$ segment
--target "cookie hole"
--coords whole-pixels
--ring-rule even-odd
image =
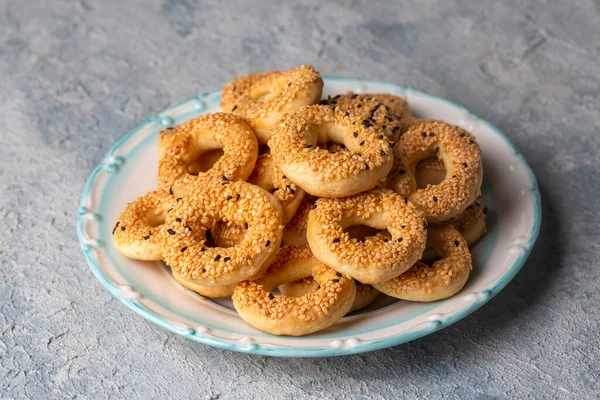
[[[162,209],[156,209],[146,212],[145,219],[148,226],[153,228],[161,225],[165,223],[167,212],[171,207],[170,205],[168,208]]]
[[[432,266],[434,262],[435,262],[442,259],[443,258],[438,249],[433,246],[427,246],[424,251],[422,256],[421,259],[422,262],[429,266]]]
[[[247,230],[242,224],[230,224],[226,221],[219,221],[209,230],[207,230],[207,243],[208,247],[215,247],[226,248],[233,247],[241,242],[245,237]],[[209,236],[210,238],[210,244],[209,241]]]
[[[347,227],[344,231],[349,234],[351,239],[356,239],[361,242],[363,242],[369,237],[377,235],[383,235],[391,239],[391,236],[387,230],[382,230],[378,229],[365,225],[355,225],[353,226]]]
[[[425,188],[429,185],[436,185],[440,183],[445,179],[446,173],[445,167],[442,161],[435,156],[430,156],[418,162],[415,169],[415,179],[417,184],[417,188],[421,189]]]
[[[188,173],[192,175],[197,175],[200,173],[205,172],[212,168],[219,160],[224,153],[223,149],[215,149],[202,153],[188,165]]]

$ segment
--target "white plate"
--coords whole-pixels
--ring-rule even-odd
[[[233,309],[230,300],[205,300],[176,283],[163,263],[133,261],[122,256],[113,245],[111,234],[115,221],[127,203],[157,187],[157,135],[160,130],[205,113],[219,111],[220,92],[206,93],[165,110],[128,134],[115,145],[91,175],[82,194],[77,225],[80,244],[93,273],[104,287],[121,302],[148,320],[173,332],[204,344],[231,350],[274,356],[304,357],[352,354],[393,346],[427,335],[451,324],[471,313],[488,301],[512,279],[522,266],[530,252],[537,237],[541,220],[540,196],[535,178],[522,155],[502,132],[454,103],[431,95],[387,83],[325,76],[324,96],[349,92],[384,92],[407,97],[411,108],[418,117],[444,120],[462,127],[475,135],[482,151],[485,175],[483,189],[484,204],[489,208],[487,235],[472,249],[474,269],[464,289],[452,298],[431,303],[414,303],[394,300],[383,296],[365,310],[346,317],[327,330],[305,337],[280,337],[261,332],[245,324]]]

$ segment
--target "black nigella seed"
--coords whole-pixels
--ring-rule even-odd
[[[356,121],[353,121],[352,124],[355,125],[356,125]]]
[[[273,294],[271,293],[269,293],[269,299],[273,300],[274,298]]]
[[[337,272],[336,275],[337,277],[341,277],[343,275],[341,273]]]
[[[174,208],[169,208],[171,209],[167,210],[166,214],[167,212],[167,214],[171,212],[173,209]]]
[[[387,128],[387,124],[386,126],[385,124],[380,127],[384,130]]]
[[[227,196],[226,200],[230,200],[234,197],[230,195],[228,196]]]
[[[271,244],[270,240],[267,240],[266,244],[264,245],[267,247]]]
[[[292,82],[288,82],[288,86],[287,84],[288,87],[292,85]]]
[[[124,227],[123,225],[121,228],[122,231],[125,231],[126,229],[125,225]]]
[[[351,98],[354,99],[359,95],[356,94],[352,94]]]
[[[246,222],[244,222],[244,228],[247,229],[248,229],[248,223]]]
[[[172,127],[167,127],[166,130],[171,130],[175,128]]]
[[[180,252],[184,252],[187,248],[187,246],[185,246],[181,248],[180,251]]]
[[[317,205],[315,204],[313,204],[312,207],[313,210],[317,208]]]
[[[397,239],[397,242],[401,242],[403,239],[404,238],[400,237]]]
[[[172,195],[173,195],[173,191],[171,186],[169,189],[169,194]]]
[[[145,240],[149,240],[150,238],[150,236],[148,235],[146,236],[144,236],[143,239]]]
[[[389,121],[387,122],[391,122],[394,120],[390,117],[386,117],[386,119]]]
[[[178,217],[177,219],[176,217],[176,222],[182,222],[182,219]]]
[[[220,178],[225,181],[229,179],[224,175]]]
[[[340,238],[334,238],[333,241],[333,243],[339,243],[340,242]]]
[[[401,175],[405,174],[406,171],[403,169],[402,169],[397,172]]]
[[[471,145],[476,143],[473,141],[475,140],[470,139],[472,140],[469,140],[469,144],[471,144]]]
[[[177,233],[172,229],[170,228],[166,231],[171,235],[175,235]]]
[[[433,196],[433,201],[435,202],[439,201],[438,200],[436,196]]]
[[[222,260],[225,262],[228,262],[231,258],[230,257],[226,257]]]
[[[293,195],[295,194],[295,190],[291,188],[289,188],[290,193]]]
[[[217,254],[214,259],[214,261],[216,261],[220,260],[221,256]]]
[[[368,128],[372,126],[372,122],[370,120],[366,119],[367,120],[363,120],[362,123],[365,128]]]
[[[468,166],[469,165],[465,162],[462,163],[463,167],[467,168]]]
[[[408,202],[408,198],[407,197],[403,197],[403,199],[406,205]]]
[[[460,243],[458,242],[460,241],[455,241],[454,243],[456,247],[458,247]]]
[[[120,224],[120,223],[118,220],[115,225],[115,228],[119,226]]]
[[[237,194],[236,195],[236,201],[239,201],[241,196],[239,193]]]
[[[458,177],[456,175],[452,175],[453,180],[454,179]]]
[[[433,132],[429,132],[429,136],[432,137],[436,136],[435,135],[435,133]]]
[[[463,138],[467,135],[463,132],[463,133],[460,134],[460,137]]]
[[[358,132],[353,132],[353,136],[356,137],[360,136],[359,135]]]
[[[385,139],[384,138],[384,135],[380,135],[379,138],[381,140]],[[384,128],[385,130],[385,125]]]
[[[384,239],[385,244],[386,243],[390,241],[386,238],[387,239]]]
[[[406,225],[402,225],[401,228],[404,229],[406,228]]]
[[[182,200],[182,199],[183,198],[179,197],[175,200],[178,202]]]
[[[339,279],[333,279],[332,282],[337,283],[339,282]]]
[[[380,154],[383,156],[387,155],[386,154],[384,150],[381,150]]]
[[[392,130],[393,133],[395,133],[401,128],[398,126],[394,126]]]
[[[201,252],[203,252],[207,249],[204,247],[203,247],[201,248]]]
[[[360,142],[359,145],[362,146],[364,145],[365,141],[364,140]]]
[[[427,133],[425,132],[423,132],[421,133],[422,137],[427,137]]]
[[[362,104],[358,104],[357,107],[357,108],[361,108],[362,106]]]
[[[346,118],[347,117],[350,115],[348,111],[346,111],[345,114]]]
[[[309,144],[304,147],[306,148],[311,148],[312,146],[313,145]]]
[[[233,112],[237,109],[237,105],[234,105],[231,111],[232,112]]]
[[[284,175],[283,174],[282,179],[287,179],[287,177],[288,176]]]
[[[427,221],[425,221],[423,227],[424,225],[424,229],[428,229],[428,225]]]

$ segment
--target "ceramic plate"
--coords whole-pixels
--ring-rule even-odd
[[[163,129],[206,113],[219,111],[220,92],[206,93],[176,105],[156,115],[120,140],[92,173],[83,191],[77,222],[78,237],[88,263],[100,283],[123,304],[150,321],[177,334],[201,343],[230,350],[273,356],[302,357],[346,355],[379,349],[403,343],[430,334],[463,318],[487,302],[513,278],[527,258],[537,237],[541,219],[540,196],[534,175],[521,154],[503,133],[489,123],[478,118],[462,107],[441,98],[388,83],[347,78],[325,77],[324,96],[348,92],[384,92],[407,97],[412,111],[419,117],[443,120],[462,127],[475,135],[482,151],[485,176],[482,192],[485,205],[489,208],[487,235],[472,248],[474,269],[464,289],[452,298],[431,303],[398,302],[383,295],[363,311],[347,316],[328,329],[306,337],[280,337],[261,332],[244,323],[234,310],[230,300],[216,300],[204,299],[176,283],[163,263],[134,261],[121,256],[113,244],[111,232],[117,218],[127,203],[157,187],[157,133]]]

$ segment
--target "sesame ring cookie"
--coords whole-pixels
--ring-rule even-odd
[[[466,242],[459,232],[446,223],[430,227],[428,234],[428,246],[433,246],[442,258],[436,261],[430,266],[420,261],[402,275],[383,283],[374,285],[376,289],[389,296],[405,300],[413,301],[430,302],[446,298],[455,294],[463,288],[470,274],[472,267],[472,259]]]
[[[313,209],[316,199],[310,195],[306,195],[302,201],[292,219],[286,225],[283,232],[283,243],[291,245],[300,246],[309,244],[306,238],[306,231],[309,213]]]
[[[398,122],[392,113],[390,107],[385,106],[382,102],[377,100],[377,95],[371,95],[367,94],[363,95],[356,94],[349,92],[348,94],[335,96],[321,102],[340,110],[345,113],[348,112],[348,116],[352,115],[356,117],[360,116],[360,120],[363,125],[367,127],[374,127],[379,130],[389,139],[394,143],[397,139],[401,130],[401,125],[395,122]]]
[[[316,203],[316,208],[310,212],[307,229],[308,242],[315,257],[337,271],[348,274],[358,281],[368,284],[380,283],[396,277],[411,267],[420,257],[426,245],[427,224],[422,213],[405,198],[387,189],[381,188],[342,199],[319,199]],[[380,234],[366,237],[363,242],[351,237],[344,229],[354,225],[363,225],[382,230],[387,230],[390,235]]]
[[[156,190],[138,198],[134,201],[128,204],[119,217],[113,229],[113,236],[114,242],[118,250],[126,257],[139,260],[162,260],[163,246],[161,234],[161,225],[164,223],[167,213],[176,201],[175,197],[161,190]]]
[[[235,289],[233,299],[234,306],[243,320],[257,329],[276,335],[286,335],[297,336],[306,335],[329,327],[343,317],[351,309],[356,293],[356,288],[353,280],[331,269],[312,257],[309,249],[290,246],[284,246],[265,275],[259,280],[242,282]],[[318,284],[319,288],[300,297],[276,296],[270,292],[284,283],[291,282],[312,275]]]
[[[303,279],[288,283],[279,286],[279,290],[282,295],[293,297],[300,297],[319,288],[319,284],[311,276]],[[380,292],[370,285],[365,285],[355,280],[356,288],[356,296],[351,308],[348,312],[350,313],[361,309],[365,307],[373,301],[379,296]]]
[[[416,207],[423,211],[430,222],[440,222],[445,221],[459,214],[475,201],[476,197],[480,194],[483,172],[480,149],[472,135],[461,128],[441,122],[431,122],[412,126],[399,140],[394,147],[395,164],[393,170],[388,177],[386,186],[409,199]],[[419,161],[435,154],[444,164],[446,172],[444,180],[436,185],[430,185],[422,189],[417,189],[417,184],[415,180],[415,170]]]
[[[242,119],[233,115],[220,113],[202,115],[174,128],[177,131],[170,140],[159,162],[158,181],[159,185],[162,189],[173,193],[178,196],[191,195],[198,186],[216,180],[224,182],[242,180],[247,179],[254,167],[258,154],[258,144],[252,131]],[[207,171],[194,174],[190,173],[189,169],[204,153],[222,148],[223,154]]]
[[[302,201],[305,195],[305,191],[287,178],[275,164],[270,153],[266,153],[259,156],[254,169],[247,181],[258,186],[272,194],[280,201],[283,209],[283,224],[287,224],[291,220]]]
[[[358,115],[350,111],[344,111],[324,105],[304,106],[292,114],[287,114],[273,131],[269,144],[274,161],[285,175],[308,193],[319,197],[338,198],[348,196],[368,190],[376,186],[381,179],[387,175],[393,164],[393,156],[389,140],[377,129],[361,122],[362,115]],[[331,141],[342,143],[348,151],[341,151],[333,153],[322,147]]]
[[[446,221],[452,226],[463,236],[469,247],[473,246],[485,233],[486,231],[487,208],[483,207],[481,196],[476,199],[474,203],[469,206],[460,214]]]
[[[234,290],[237,284],[233,284],[220,286],[212,286],[200,285],[190,281],[184,278],[178,274],[174,271],[172,271],[172,275],[176,282],[185,287],[199,294],[204,297],[215,298],[231,298]]]
[[[221,106],[222,110],[242,117],[247,120],[255,133],[259,143],[266,143],[271,135],[271,129],[275,127],[283,115],[294,111],[303,106],[318,103],[322,94],[323,82],[319,74],[312,66],[304,65],[285,72],[274,71],[263,74],[254,74],[232,81],[223,87]]]
[[[220,286],[233,284],[259,275],[265,271],[278,250],[281,241],[283,225],[281,223],[282,209],[278,201],[266,191],[243,181],[223,184],[214,183],[199,187],[194,195],[186,197],[176,203],[163,225],[164,260],[176,274],[193,283],[208,286]],[[209,247],[206,232],[220,221],[226,221],[232,224],[245,226],[246,232],[242,240],[231,247]]]

